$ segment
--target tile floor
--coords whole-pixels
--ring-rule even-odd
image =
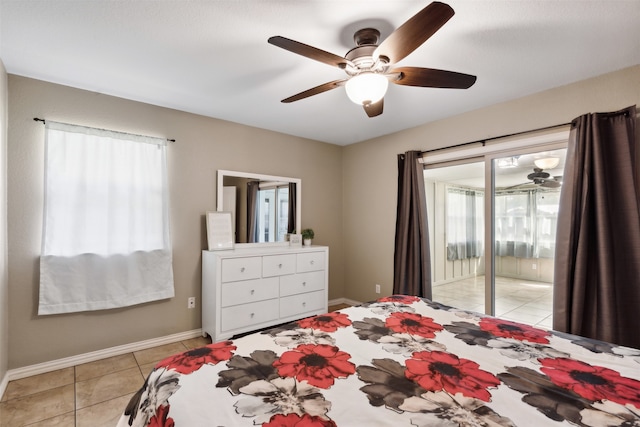
[[[132,395],[141,387],[146,376],[157,362],[170,355],[208,344],[211,340],[199,337],[191,339],[71,367],[10,382],[0,402],[0,427],[19,427],[23,426],[36,427],[114,427]]]
[[[501,277],[496,277],[495,283],[496,293],[496,316],[502,318],[547,328],[552,328],[552,311],[553,285],[549,283],[531,281]],[[460,308],[473,311],[484,312],[484,276],[479,276],[471,278],[436,286],[432,289],[434,301]]]
[[[0,427],[114,427],[132,395],[143,385],[145,378],[156,363],[168,356],[211,343],[210,338],[198,338],[187,340],[100,360],[10,382],[0,402]],[[347,303],[329,307],[330,311],[348,307]]]

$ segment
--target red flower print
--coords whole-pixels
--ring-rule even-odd
[[[376,301],[379,302],[383,302],[400,303],[409,305],[415,302],[420,301],[420,298],[415,296],[403,295],[392,295],[390,296],[381,298]]]
[[[547,337],[551,335],[548,331],[523,324],[506,320],[487,317],[485,317],[480,320],[479,326],[481,330],[488,332],[495,336],[506,338],[510,338],[522,341],[526,341],[545,344],[549,343]]]
[[[161,361],[156,365],[156,369],[161,368],[172,369],[182,374],[189,374],[199,369],[206,364],[211,364],[215,365],[221,361],[229,360],[232,356],[233,352],[236,348],[231,341],[224,341],[191,350],[169,357]]]
[[[169,405],[160,405],[156,410],[155,415],[148,421],[147,427],[174,427],[174,420],[168,416],[169,410]]]
[[[336,423],[331,420],[326,420],[316,416],[311,416],[307,414],[300,415],[293,413],[285,415],[279,414],[272,416],[269,422],[261,424],[264,427],[336,427]]]
[[[405,376],[427,390],[432,391],[438,391],[443,390],[452,394],[461,393],[465,396],[479,399],[485,401],[490,401],[491,394],[487,391],[487,387],[497,387],[500,383],[499,379],[489,372],[479,369],[479,364],[467,359],[460,359],[456,355],[444,352],[436,351],[430,352],[425,351],[414,353],[411,359],[406,360],[406,367]]]
[[[355,365],[348,360],[351,356],[347,353],[339,350],[338,347],[327,345],[302,344],[293,350],[284,352],[278,360],[274,361],[273,366],[278,370],[278,374],[283,377],[293,377],[300,381],[306,380],[311,385],[326,389],[333,385],[335,378],[345,378],[354,373],[355,373]]]
[[[540,369],[547,375],[554,384],[562,388],[570,390],[583,397],[592,401],[609,400],[623,405],[630,404],[640,409],[640,381],[630,378],[621,376],[618,372],[605,367],[595,366],[576,360],[568,358],[546,358],[539,360],[542,366]]]
[[[435,323],[432,318],[422,316],[422,315],[414,313],[400,312],[395,312],[390,314],[385,323],[385,326],[395,332],[416,335],[426,338],[431,338],[435,337],[435,333],[440,331],[444,328],[439,324]]]
[[[337,312],[330,313],[302,319],[297,322],[301,328],[310,328],[327,332],[333,332],[342,327],[346,327],[351,325],[351,322],[346,314]]]

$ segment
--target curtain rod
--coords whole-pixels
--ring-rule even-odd
[[[37,118],[33,118],[34,121],[41,122],[44,124],[46,124],[46,120],[45,119],[41,119],[36,117]],[[175,141],[177,140],[173,139],[166,138],[166,141],[171,142],[177,142]]]
[[[567,123],[564,123],[525,131],[517,132],[489,138],[468,142],[463,143],[450,146],[444,147],[421,151],[418,155],[422,156],[425,154],[443,150],[448,149],[461,147],[470,145],[475,144],[482,144],[482,146],[485,146],[486,142],[498,139],[509,137],[516,136],[533,132],[551,129],[564,126],[571,125],[572,121]]]

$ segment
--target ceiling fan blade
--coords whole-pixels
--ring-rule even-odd
[[[561,183],[555,180],[544,180],[544,181],[541,185],[542,187],[551,188],[559,188],[561,185]]]
[[[320,62],[343,69],[352,62],[344,58],[326,51],[280,36],[273,36],[268,39],[268,43],[292,52]]]
[[[517,189],[517,188],[529,186],[533,183],[530,182],[525,182],[502,188],[505,190]]]
[[[290,103],[296,101],[315,95],[331,90],[344,85],[348,80],[344,79],[342,80],[337,80],[325,83],[310,89],[306,90],[295,95],[289,97],[280,101],[283,103]]]
[[[450,71],[417,67],[398,67],[388,71],[393,74],[400,73],[400,77],[390,82],[401,85],[442,88],[466,89],[472,86],[476,80],[476,76]]]
[[[381,43],[375,51],[373,57],[376,59],[383,56],[389,59],[389,63],[397,63],[408,55],[421,45],[437,31],[454,15],[454,11],[449,5],[438,2],[432,2],[398,28]]]
[[[383,111],[383,104],[384,99],[381,99],[381,100],[375,103],[364,104],[363,106],[366,113],[370,118],[373,117],[380,115]]]

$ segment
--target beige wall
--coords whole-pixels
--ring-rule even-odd
[[[194,295],[200,298],[200,250],[205,247],[204,212],[215,208],[215,174],[217,169],[239,170],[302,178],[303,226],[313,227],[316,232],[314,243],[330,246],[330,299],[344,297],[362,302],[376,298],[374,284],[382,284],[382,294],[391,294],[392,288],[397,175],[397,154],[412,149],[425,150],[567,122],[586,112],[615,110],[640,102],[640,65],[603,76],[468,113],[362,143],[340,147],[66,87],[11,75],[8,79],[9,98],[8,165],[9,322],[10,326],[8,368],[16,368],[123,344],[200,328],[200,310],[186,310],[186,297]],[[33,121],[34,117],[151,135],[176,138],[177,142],[168,148],[176,294],[175,299],[115,310],[52,316],[37,316],[38,282],[38,261],[42,218],[43,148],[43,126]],[[4,284],[0,277],[0,304]],[[2,340],[2,321],[0,316],[0,344]]]
[[[8,369],[9,343],[8,312],[9,303],[8,296],[7,249],[7,176],[6,170],[7,162],[7,99],[8,95],[7,86],[7,74],[1,59],[0,61],[0,393],[2,393],[2,383]]]
[[[614,111],[635,104],[640,104],[640,65],[595,78],[470,112],[376,139],[345,147],[343,151],[343,191],[344,195],[343,216],[345,262],[345,297],[358,301],[366,301],[376,298],[374,284],[382,284],[382,295],[392,293],[395,219],[397,184],[397,154],[410,150],[426,150],[569,122],[575,117],[590,112]],[[437,108],[437,105],[425,105],[424,109]]]
[[[342,182],[341,147],[94,93],[17,76],[9,75],[8,181],[9,263],[9,320],[10,328],[8,366],[12,369],[125,344],[201,328],[200,305],[195,310],[187,310],[187,297],[201,295],[201,250],[205,248],[204,212],[216,208],[216,170],[224,169],[302,178],[302,224],[316,230],[315,244],[330,246],[330,299],[343,296],[342,203]],[[175,298],[128,308],[73,314],[46,316],[37,316],[40,239],[42,228],[44,128],[34,117],[84,125],[177,139],[168,149],[168,167],[171,203],[172,242],[174,254]]]

